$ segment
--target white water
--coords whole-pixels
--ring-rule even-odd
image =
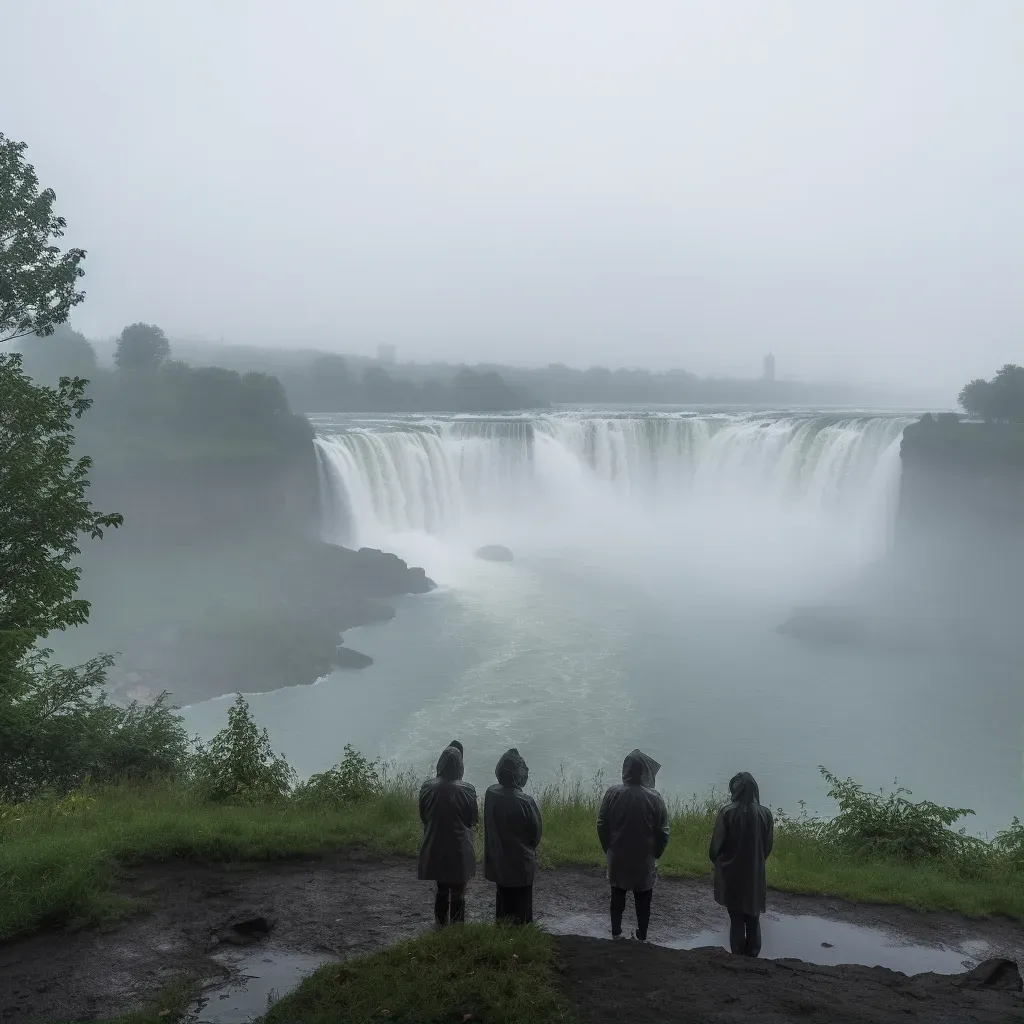
[[[532,419],[325,423],[317,440],[325,496],[324,519],[328,540],[375,545],[404,534],[424,533],[443,538],[497,530],[621,541],[624,528],[632,535],[659,532],[753,512],[773,520],[811,520],[834,529],[831,539],[847,553],[867,557],[883,551],[888,541],[898,490],[900,436],[908,419],[891,416],[697,415],[593,416],[577,414]]]
[[[624,753],[638,744],[662,761],[661,788],[683,794],[720,787],[735,770],[751,770],[770,804],[792,810],[801,798],[815,811],[831,811],[816,769],[822,764],[875,788],[899,780],[924,797],[978,810],[971,827],[994,830],[1018,813],[1020,690],[1016,668],[927,649],[822,648],[800,643],[776,631],[797,603],[839,599],[888,545],[899,486],[899,441],[906,418],[863,414],[620,414],[608,411],[505,420],[322,419],[316,424],[327,540],[380,546],[424,567],[440,586],[433,594],[399,600],[396,621],[347,633],[346,642],[376,659],[361,673],[334,673],[317,685],[252,696],[253,711],[303,775],[335,763],[345,742],[426,771],[453,735],[466,743],[469,779],[483,786],[500,751],[518,745],[540,782],[564,766],[572,776],[616,775]],[[227,699],[187,709],[188,726],[207,736],[223,724]],[[512,564],[481,563],[472,552],[485,542],[507,544],[517,556]]]

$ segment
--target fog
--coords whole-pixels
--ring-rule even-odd
[[[369,353],[381,342],[395,343],[402,358],[681,367],[702,374],[756,375],[764,351],[775,351],[781,376],[901,384],[952,401],[961,383],[1017,357],[1024,320],[1024,143],[1024,9],[1018,2],[674,3],[368,4],[245,2],[153,4],[22,0],[0,10],[2,129],[26,143],[43,182],[56,189],[72,242],[88,248],[87,299],[74,324],[91,337],[111,336],[134,319],[158,322],[173,336]]]

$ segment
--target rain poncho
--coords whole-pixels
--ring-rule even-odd
[[[502,887],[516,888],[533,885],[536,868],[536,850],[541,838],[541,815],[537,804],[533,797],[522,791],[528,777],[528,767],[516,748],[512,748],[501,757],[494,771],[498,782],[487,789],[484,806],[485,842],[484,873],[486,879]]]
[[[605,794],[600,807],[597,823],[598,836],[607,858],[609,882],[613,887],[638,891],[651,890],[657,879],[657,861],[664,852],[670,837],[669,815],[663,797],[653,789],[656,775],[661,765],[637,749],[632,751],[624,760],[622,771],[622,784],[610,788]]]
[[[447,747],[437,761],[436,778],[423,783],[419,796],[419,810],[424,832],[418,863],[418,878],[453,885],[463,885],[474,876],[476,867],[473,830],[478,820],[478,808],[475,788],[462,780],[464,770],[462,754],[455,747]]]
[[[766,878],[765,863],[773,844],[773,818],[770,810],[760,804],[758,784],[749,773],[741,772],[730,780],[731,802],[719,811],[708,854],[715,867],[715,899],[721,906],[754,917],[764,911],[766,904]]]

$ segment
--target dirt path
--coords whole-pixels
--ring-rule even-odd
[[[41,936],[0,948],[0,1020],[102,1020],[149,996],[170,976],[183,970],[213,986],[229,977],[221,937],[240,919],[264,917],[274,922],[270,936],[260,941],[276,949],[335,958],[364,954],[429,928],[433,906],[429,884],[416,881],[414,863],[405,859],[370,861],[341,855],[321,860],[245,866],[152,865],[138,869],[124,880],[123,891],[145,901],[150,911],[111,931]],[[910,972],[933,971],[951,974],[997,954],[1024,963],[1024,926],[1000,918],[975,923],[953,914],[918,914],[898,908],[846,904],[841,901],[772,893],[764,930],[764,957],[798,957],[823,963],[857,962],[881,964]],[[536,922],[557,935],[606,936],[607,886],[599,870],[544,871],[535,888]],[[658,887],[650,939],[660,946],[690,947],[717,944],[725,937],[723,914],[712,901],[709,880],[663,880]],[[480,880],[469,889],[470,918],[488,920],[492,909],[492,888]],[[675,957],[677,975],[680,953],[638,946],[622,956]],[[567,956],[586,959],[578,949],[623,949],[592,942],[578,946],[566,941]]]

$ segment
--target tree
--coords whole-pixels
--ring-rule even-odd
[[[967,384],[959,394],[959,403],[971,415],[978,416],[988,421],[1024,423],[1024,367],[1014,364],[1005,364],[991,381],[976,379]]]
[[[155,369],[165,362],[171,355],[170,345],[162,329],[158,326],[140,322],[136,322],[124,328],[118,341],[115,356],[115,362],[120,369]]]
[[[73,460],[74,419],[80,418],[92,403],[83,396],[87,381],[63,377],[56,388],[34,385],[22,369],[20,355],[0,353],[0,680],[47,632],[86,622],[90,604],[75,597],[81,570],[70,562],[79,553],[78,539],[81,534],[102,538],[104,529],[121,525],[121,515],[95,513],[86,497],[87,475],[92,464],[88,456]]]
[[[63,253],[52,241],[63,236],[67,222],[53,213],[55,194],[51,188],[40,191],[35,169],[24,160],[25,144],[11,141],[0,132],[0,343],[31,334],[50,335],[56,325],[66,322],[72,308],[84,299],[84,293],[75,287],[84,272],[80,265],[86,254],[81,248],[72,248]]]

